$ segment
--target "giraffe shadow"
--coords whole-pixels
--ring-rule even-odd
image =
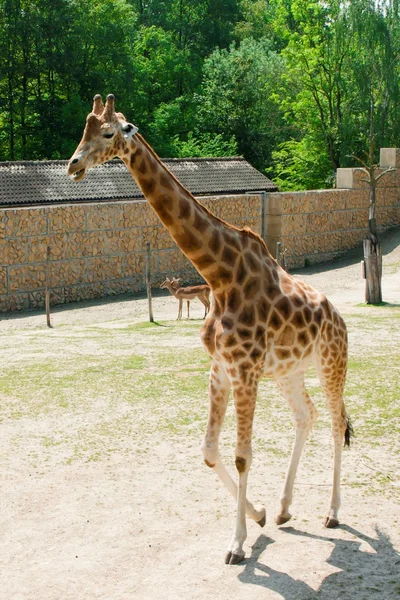
[[[246,561],[244,570],[237,576],[242,583],[260,586],[280,594],[285,600],[331,600],[339,597],[343,600],[383,600],[388,600],[400,597],[400,555],[393,546],[388,535],[375,526],[376,537],[371,537],[351,527],[344,525],[339,528],[351,535],[352,540],[336,539],[326,536],[312,534],[290,527],[280,528],[286,534],[325,542],[334,547],[326,563],[339,570],[325,577],[316,591],[304,581],[295,578],[284,572],[268,567],[268,553],[260,559],[264,551],[275,541],[261,534],[252,547],[251,555]],[[307,569],[306,560],[303,569]]]

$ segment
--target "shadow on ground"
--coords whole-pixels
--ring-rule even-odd
[[[286,573],[268,567],[268,552],[260,559],[265,550],[275,542],[261,534],[252,548],[251,556],[246,560],[245,568],[238,577],[240,581],[246,584],[257,585],[280,594],[286,600],[325,600],[358,598],[368,600],[387,600],[400,597],[400,556],[394,548],[388,536],[376,527],[377,538],[373,538],[344,524],[339,528],[353,536],[352,540],[337,539],[308,533],[291,527],[280,529],[288,535],[300,536],[314,540],[325,541],[334,547],[327,562],[341,571],[326,576],[317,591],[303,581],[292,577]],[[367,552],[360,549],[362,543],[367,543],[370,547]]]
[[[363,258],[363,246],[362,243],[355,248],[349,251],[342,257],[329,262],[324,262],[311,266],[298,269],[291,269],[289,273],[301,275],[303,273],[310,275],[337,269],[359,263]],[[400,244],[400,229],[397,227],[387,231],[380,235],[380,239],[383,255],[389,254],[391,252]]]

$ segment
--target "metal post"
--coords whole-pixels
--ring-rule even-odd
[[[153,311],[152,306],[151,283],[151,266],[150,262],[151,256],[150,242],[146,242],[146,285],[148,301],[149,309],[149,318],[150,322],[154,322]]]

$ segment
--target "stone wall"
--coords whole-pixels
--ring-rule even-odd
[[[338,169],[337,178],[337,189],[287,193],[268,193],[267,206],[267,213],[274,217],[274,226],[271,225],[271,236],[280,232],[280,239],[286,249],[285,259],[288,267],[301,267],[305,265],[333,259],[361,243],[368,227],[369,185],[364,181],[366,174],[360,169]],[[395,169],[387,173],[378,181],[377,198],[377,221],[380,231],[400,224],[400,149],[381,149],[380,172],[391,166]]]
[[[46,272],[48,268],[52,304],[95,298],[128,292],[145,291],[145,265],[146,241],[151,243],[151,264],[153,285],[157,286],[167,276],[178,274],[188,283],[200,282],[200,277],[176,245],[146,201],[133,200],[116,202],[7,209],[0,210],[0,312],[42,307],[44,303]],[[261,195],[251,195],[200,198],[202,203],[219,217],[239,227],[248,226],[259,234],[261,230]],[[47,249],[50,245],[50,258],[47,265]]]
[[[145,200],[8,209],[0,210],[0,312],[43,307],[47,264],[50,284],[52,304],[95,298],[128,292],[140,292],[145,290],[145,263],[146,241],[151,243],[151,258],[152,280],[155,288],[166,276],[179,275],[187,283],[200,282],[200,277],[173,241]],[[365,176],[361,169],[338,169],[337,189],[288,193],[255,194],[200,198],[201,202],[219,217],[239,227],[247,226],[259,233],[265,230],[266,242],[271,252],[275,257],[277,241],[281,241],[286,249],[286,261],[289,268],[329,260],[360,244],[367,230],[368,219],[369,187],[363,180]],[[381,149],[381,172],[390,166],[394,169],[380,179],[377,192],[377,221],[380,229],[400,225],[400,149]],[[50,261],[46,262],[47,246],[50,246]],[[265,223],[261,223],[264,205]]]

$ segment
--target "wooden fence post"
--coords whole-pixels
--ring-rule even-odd
[[[50,329],[52,327],[50,315],[50,286],[49,282],[50,276],[49,270],[50,250],[50,246],[47,246],[46,261],[46,269],[45,292],[45,301],[46,315],[47,325]]]
[[[149,309],[149,318],[150,322],[154,322],[153,311],[152,306],[151,283],[151,255],[150,242],[146,242],[146,285],[148,301]]]

